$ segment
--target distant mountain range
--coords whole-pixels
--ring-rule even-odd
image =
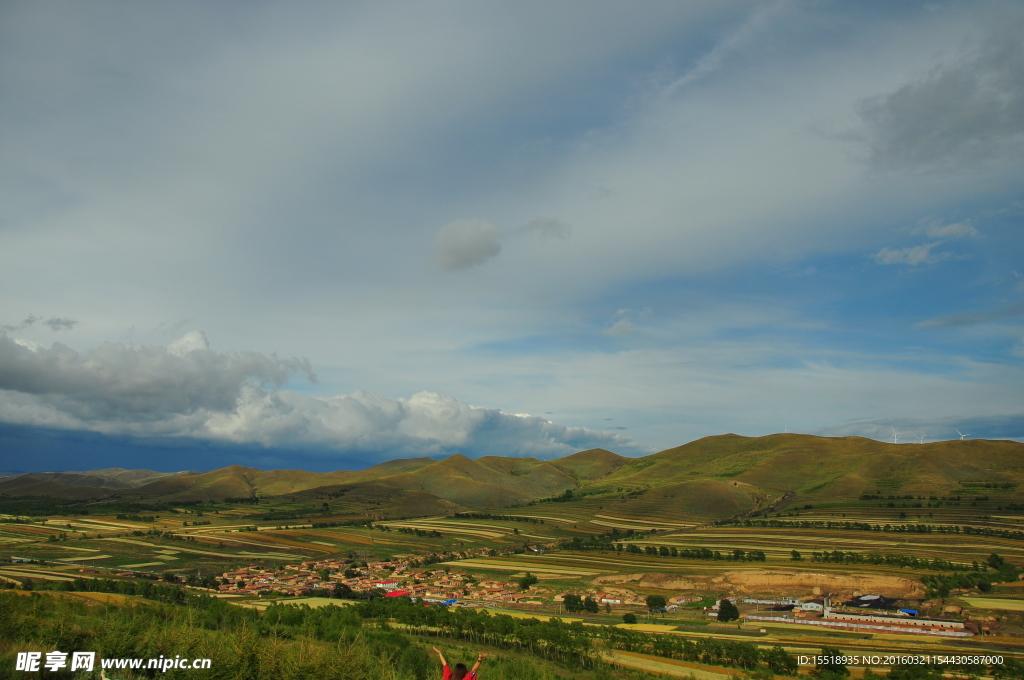
[[[895,445],[857,437],[828,438],[788,433],[752,438],[729,434],[707,438],[641,458],[627,458],[603,449],[590,449],[554,461],[487,456],[472,460],[459,454],[437,461],[427,458],[397,459],[360,471],[318,473],[295,470],[261,470],[237,465],[202,473],[188,471],[169,473],[115,468],[82,472],[30,473],[0,479],[0,494],[11,496],[44,496],[83,500],[115,497],[153,502],[207,501],[233,497],[304,495],[382,499],[390,504],[414,506],[426,512],[444,512],[456,508],[499,508],[557,496],[571,489],[575,494],[618,498],[618,510],[636,516],[655,512],[669,504],[681,515],[712,518],[730,516],[763,507],[781,497],[787,502],[818,502],[870,494],[928,496],[991,491],[1016,497],[1024,478],[1024,443],[981,440]]]

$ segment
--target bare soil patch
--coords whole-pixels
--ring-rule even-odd
[[[815,592],[839,594],[868,593],[897,598],[918,596],[923,593],[921,583],[909,578],[879,574],[839,573],[820,573],[809,571],[776,571],[760,569],[743,569],[729,571],[713,576],[682,575],[659,573],[640,573],[601,575],[592,580],[596,584],[618,584],[635,583],[638,587],[668,590],[724,590],[739,594],[766,593],[784,595],[804,595]]]

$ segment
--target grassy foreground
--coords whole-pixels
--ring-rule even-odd
[[[487,680],[642,680],[646,674],[602,661],[623,652],[720,667],[723,675],[763,680],[808,673],[823,680],[840,680],[850,674],[844,667],[798,669],[796,659],[781,646],[762,648],[748,642],[656,635],[607,626],[586,626],[580,621],[521,619],[477,610],[425,607],[405,599],[377,598],[347,605],[312,608],[305,605],[273,604],[262,611],[240,607],[210,597],[188,597],[184,604],[168,605],[125,597],[102,604],[77,597],[76,593],[0,591],[0,678],[24,677],[25,673],[14,670],[17,652],[96,651],[98,662],[93,673],[41,670],[38,675],[59,677],[84,676],[98,677],[102,659],[176,657],[212,659],[209,670],[105,670],[110,680],[152,677],[240,680],[358,679],[375,680],[425,680],[439,676],[439,668],[428,647],[439,646],[453,663],[482,651],[492,654],[486,665]],[[890,680],[941,680],[942,676],[1024,678],[1024,664],[1011,658],[1000,666],[892,667]],[[841,650],[828,648],[823,653],[841,655]]]
[[[449,613],[444,610],[425,611],[416,628],[427,635],[409,634],[413,627],[393,620],[406,619],[416,609],[409,603],[378,602],[342,607],[274,606],[263,612],[231,605],[213,598],[190,598],[188,605],[165,605],[137,599],[114,601],[100,605],[81,600],[73,593],[0,591],[0,678],[30,677],[14,668],[18,651],[94,651],[99,658],[130,658],[182,657],[213,659],[210,670],[105,670],[109,680],[146,677],[199,678],[206,680],[334,680],[423,680],[440,676],[440,668],[429,647],[438,646],[452,663],[471,658],[481,650],[492,654],[486,662],[487,678],[515,680],[644,679],[646,674],[614,668],[590,658],[566,631],[546,631],[553,644],[540,643],[550,651],[514,649],[494,636],[488,645],[486,630],[469,627],[457,631],[429,625]],[[99,659],[93,673],[42,670],[31,677],[99,677]]]

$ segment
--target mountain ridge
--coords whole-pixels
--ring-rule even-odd
[[[507,507],[553,498],[571,489],[575,496],[607,497],[619,501],[618,509],[642,516],[667,503],[688,517],[718,518],[753,512],[782,497],[803,503],[876,494],[946,495],[991,487],[1014,496],[1024,481],[1024,444],[1003,440],[955,440],[922,444],[893,444],[857,437],[831,438],[788,433],[753,438],[730,434],[707,437],[643,457],[627,458],[603,449],[590,449],[549,461],[526,457],[483,456],[473,460],[459,453],[439,460],[427,458],[395,459],[363,470],[320,473],[285,469],[269,470],[235,465],[205,472],[156,473],[115,468],[77,473],[32,473],[0,479],[0,494],[52,496],[80,500],[100,499],[114,496],[168,503],[244,497],[301,495],[307,497],[352,494],[369,498],[418,498],[435,509]],[[146,473],[160,477],[131,487],[91,486],[82,482],[99,478],[146,480]]]

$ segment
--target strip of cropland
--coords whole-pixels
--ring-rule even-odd
[[[585,568],[562,566],[554,564],[536,564],[508,559],[490,558],[476,558],[441,563],[447,566],[458,566],[464,568],[476,568],[489,570],[518,572],[523,571],[571,576],[591,576],[610,570],[594,568]]]
[[[512,532],[511,530],[496,526],[488,529],[472,528],[483,526],[491,527],[488,525],[472,525],[468,528],[460,522],[424,521],[406,521],[394,522],[390,521],[385,523],[387,526],[422,530],[454,533],[483,538],[498,538]]]
[[[180,548],[176,546],[175,549],[181,552],[194,554],[228,558],[237,558],[239,553],[229,553],[195,549],[193,548]],[[96,540],[114,541],[149,547],[155,549],[162,549],[166,547],[149,543],[131,539],[111,537]],[[290,559],[306,559],[306,557],[301,555],[294,555],[283,553],[248,553],[250,555],[257,555],[266,554],[274,556],[284,557]],[[246,553],[240,553],[245,555]]]

